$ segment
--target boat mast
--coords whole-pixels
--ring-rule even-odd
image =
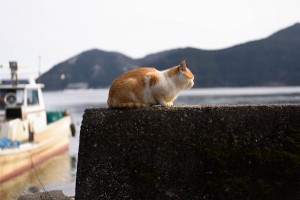
[[[13,61],[10,61],[9,64],[11,71],[11,79],[12,85],[18,85],[18,67],[17,62]]]
[[[38,58],[38,83],[41,83],[41,55],[39,55]]]

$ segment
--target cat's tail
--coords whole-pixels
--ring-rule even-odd
[[[113,105],[109,105],[110,108],[128,109],[132,109],[141,108],[150,107],[150,104],[139,103],[133,102],[128,102],[124,103],[121,103]]]

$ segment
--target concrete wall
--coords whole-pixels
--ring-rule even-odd
[[[145,109],[128,110],[94,109],[87,109],[84,114],[81,129],[76,185],[76,200],[83,199],[294,199],[300,196],[300,105],[206,105],[202,106],[190,106],[166,108],[158,106]]]

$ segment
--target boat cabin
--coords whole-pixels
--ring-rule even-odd
[[[43,129],[47,126],[47,118],[41,88],[42,90],[43,84],[37,84],[33,79],[29,80],[19,80],[15,79],[12,73],[12,80],[4,80],[0,81],[0,137],[6,137],[12,140],[26,141],[30,140],[30,133],[38,132]]]

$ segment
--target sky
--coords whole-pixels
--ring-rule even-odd
[[[23,76],[37,77],[39,69],[43,73],[55,65],[68,59],[84,51],[95,48],[107,51],[117,51],[133,58],[140,58],[152,53],[177,48],[192,47],[209,50],[221,49],[250,41],[264,38],[279,30],[300,22],[300,0],[294,0],[106,0],[0,0],[0,65],[7,66],[9,61],[18,61]],[[9,71],[5,68],[0,68],[0,76]]]

